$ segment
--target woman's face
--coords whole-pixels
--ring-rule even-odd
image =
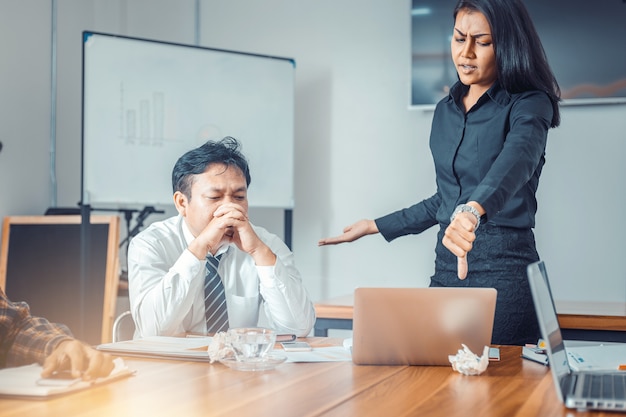
[[[496,62],[490,26],[484,15],[477,11],[462,9],[457,14],[454,26],[454,31],[451,43],[451,55],[461,82],[466,85],[470,86],[470,89],[481,94],[487,90],[495,81],[497,76]]]

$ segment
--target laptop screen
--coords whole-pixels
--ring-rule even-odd
[[[544,263],[541,261],[529,265],[527,269],[527,273],[542,336],[546,343],[546,348],[552,373],[555,379],[555,384],[559,392],[560,397],[563,398],[563,384],[570,370],[556,311],[550,288],[546,269]]]

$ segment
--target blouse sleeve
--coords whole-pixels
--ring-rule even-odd
[[[510,128],[506,135],[502,149],[483,179],[472,193],[468,201],[478,201],[486,211],[486,221],[495,216],[516,193],[536,175],[544,154],[552,115],[552,108],[548,96],[544,93],[535,91],[525,94],[512,107],[509,118]]]
[[[441,196],[437,193],[427,199],[407,208],[402,209],[382,217],[374,219],[380,233],[387,241],[391,241],[399,237],[410,234],[418,234],[437,224],[436,214],[441,203]]]

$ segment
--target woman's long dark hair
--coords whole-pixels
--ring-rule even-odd
[[[484,15],[491,27],[494,50],[497,68],[497,77],[502,87],[510,93],[517,93],[532,90],[538,90],[546,92],[550,98],[553,108],[551,127],[557,127],[560,123],[560,87],[549,65],[543,46],[525,6],[521,0],[459,0],[454,10],[454,20],[461,9],[477,11]]]

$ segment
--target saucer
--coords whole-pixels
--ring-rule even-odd
[[[220,360],[221,363],[234,370],[247,371],[260,371],[271,370],[288,359],[286,356],[278,354],[268,354],[266,357],[258,361],[239,361],[233,357]]]

